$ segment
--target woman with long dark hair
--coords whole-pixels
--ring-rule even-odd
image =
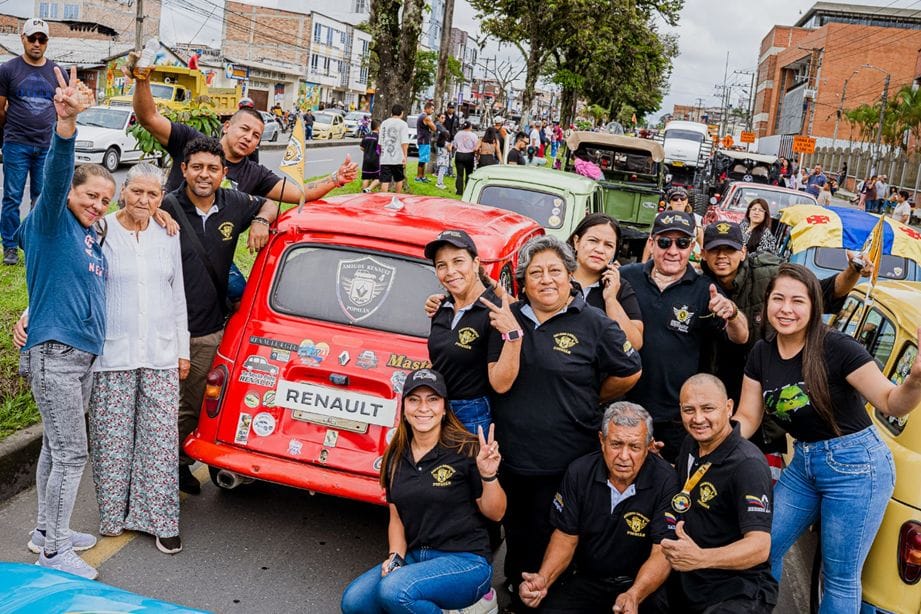
[[[471,435],[448,409],[446,384],[441,374],[430,369],[420,369],[409,374],[403,386],[401,418],[394,436],[384,453],[380,477],[390,509],[388,536],[389,553],[380,566],[376,565],[352,582],[343,593],[341,608],[345,614],[362,614],[400,611],[439,614],[445,609],[465,608],[481,599],[493,599],[491,556],[486,521],[499,521],[505,513],[506,496],[497,479],[501,457],[491,427],[486,437],[480,430],[478,439]]]
[[[895,478],[891,453],[872,424],[864,403],[868,402],[885,415],[905,416],[921,403],[921,357],[916,358],[906,379],[898,387],[884,376],[870,354],[856,340],[825,325],[822,320],[822,290],[816,277],[802,265],[782,264],[766,291],[766,317],[775,332],[773,339],[758,341],[748,357],[737,418],[743,437],[752,437],[766,410],[795,439],[794,456],[775,487],[772,526],[771,564],[774,578],[781,579],[783,556],[809,526],[820,519],[824,584],[820,613],[859,612],[862,568],[893,490]]]
[[[621,234],[619,225],[615,219],[605,213],[594,213],[584,217],[574,230],[567,242],[573,250],[577,265],[572,278],[579,284],[586,303],[601,310],[618,323],[635,349],[640,350],[643,344],[643,322],[639,304],[632,286],[619,276],[619,264],[616,258]]]
[[[776,240],[772,231],[772,220],[769,206],[766,200],[762,198],[755,198],[749,204],[743,220],[740,225],[748,253],[765,252],[774,252]]]
[[[498,139],[498,134],[494,127],[489,127],[477,147],[476,151],[478,160],[477,165],[478,168],[492,165],[499,164],[499,160],[498,155],[499,151],[497,143]]]

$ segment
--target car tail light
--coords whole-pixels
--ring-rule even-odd
[[[898,545],[898,566],[900,578],[907,584],[916,584],[921,578],[921,523],[914,521],[908,521],[903,524],[900,530]]]
[[[216,417],[219,412],[227,378],[227,370],[223,365],[219,365],[211,370],[207,376],[203,404],[208,417],[212,418]]]

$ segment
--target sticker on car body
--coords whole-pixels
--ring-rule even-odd
[[[247,445],[249,434],[252,421],[252,416],[247,413],[242,413],[239,415],[234,442],[239,445]]]

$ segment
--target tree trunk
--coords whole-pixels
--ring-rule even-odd
[[[401,104],[406,113],[410,113],[411,95],[404,85],[413,81],[416,51],[421,30],[423,0],[372,0],[369,23],[372,36],[371,51],[376,60],[376,93],[372,116],[379,121],[390,117],[393,104]],[[399,18],[402,6],[402,24]]]
[[[564,87],[561,92],[561,100],[560,121],[561,127],[565,130],[569,125],[573,123],[575,113],[576,97],[576,91],[573,89]]]
[[[527,60],[527,72],[525,80],[525,87],[522,93],[522,125],[527,125],[531,119],[531,106],[534,100],[536,84],[540,69],[540,59],[537,51],[532,44]]]
[[[444,13],[442,28],[442,33],[436,75],[435,92],[434,99],[436,112],[442,112],[445,107],[445,92],[447,88],[447,82],[448,78],[447,71],[448,58],[450,54],[451,32],[453,21],[454,0],[445,0]]]

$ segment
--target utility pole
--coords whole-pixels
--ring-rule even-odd
[[[883,127],[885,119],[886,108],[888,96],[888,91],[891,75],[887,73],[885,78],[881,101],[880,118],[877,132],[876,145],[874,155],[874,163],[871,172],[878,174],[878,170],[877,168],[879,157]]]
[[[135,52],[140,53],[144,45],[143,38],[143,23],[144,19],[143,6],[143,0],[137,0],[136,11],[136,24],[135,47]]]
[[[725,136],[727,132],[728,106],[729,97],[727,93],[728,91],[727,83],[728,73],[729,51],[726,51],[726,58],[724,70],[724,77],[722,85],[721,116],[721,135]]]
[[[811,135],[813,128],[815,113],[818,105],[817,102],[819,78],[824,52],[823,48],[814,49],[810,63],[810,81],[809,86],[813,92],[813,97],[810,110],[810,117],[808,125],[808,130],[807,134]]]
[[[698,122],[701,122],[702,110],[704,99],[700,97],[698,97],[695,102],[696,102],[696,116],[695,120]]]
[[[835,150],[837,143],[838,133],[840,120],[842,116],[845,102],[848,83],[850,77],[844,80],[839,106],[836,112],[836,119],[833,134],[833,142],[832,149]],[[855,70],[851,77],[853,77],[858,71]]]
[[[755,99],[755,82],[757,70],[751,72],[751,81],[749,93],[748,118],[748,124],[747,122],[748,131],[753,131],[753,119]]]
[[[451,37],[451,32],[453,21],[454,0],[444,0],[444,8],[441,37],[437,66],[434,98],[435,98],[436,111],[440,112],[444,110],[444,97],[447,86],[447,62],[450,55]]]

